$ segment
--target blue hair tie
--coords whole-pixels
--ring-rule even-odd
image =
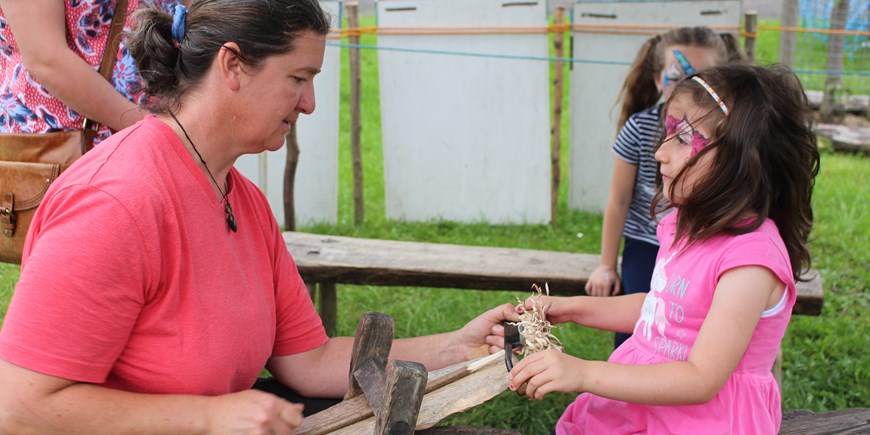
[[[181,4],[177,4],[175,8],[172,27],[171,30],[173,38],[178,42],[180,42],[184,39],[186,32],[186,18],[188,14],[187,8]]]

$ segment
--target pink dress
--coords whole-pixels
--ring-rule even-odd
[[[697,434],[774,434],[778,432],[781,420],[780,392],[771,370],[795,302],[796,292],[788,255],[775,224],[769,219],[753,232],[742,235],[720,235],[694,245],[683,251],[673,245],[677,213],[671,213],[662,220],[657,231],[661,244],[650,288],[632,336],[611,355],[609,362],[638,365],[687,360],[699,331],[710,307],[718,279],[724,272],[740,266],[757,265],[769,268],[786,286],[786,294],[778,307],[765,311],[742,358],[731,376],[713,399],[704,404],[677,406],[660,406],[642,405],[603,398],[589,393],[581,394],[567,409],[557,424],[556,434],[642,433]]]

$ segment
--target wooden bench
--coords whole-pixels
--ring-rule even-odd
[[[792,410],[784,412],[779,435],[820,434],[870,434],[870,408],[854,408],[827,412],[817,413],[807,410]]]
[[[528,291],[532,284],[547,284],[552,295],[583,295],[586,281],[599,264],[599,255],[536,250],[366,239],[295,232],[285,232],[284,236],[289,250],[310,290],[319,285],[318,295],[322,319],[329,335],[334,335],[336,318],[336,284],[431,287],[486,290]],[[810,271],[807,276],[811,281],[798,283],[798,298],[793,310],[795,314],[820,315],[823,302],[822,284],[818,272]]]

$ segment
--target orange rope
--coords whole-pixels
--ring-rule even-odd
[[[541,34],[571,31],[581,33],[621,34],[657,34],[674,28],[673,26],[659,25],[629,25],[607,24],[563,24],[544,26],[467,26],[399,27],[395,26],[387,27],[362,27],[330,30],[330,35],[337,34],[341,37],[352,36],[360,36],[364,34],[393,35],[477,35],[500,34]],[[817,29],[810,28],[771,26],[759,26],[759,30],[851,35],[862,36],[870,36],[870,31]],[[712,30],[737,32],[742,30],[739,26],[710,26]],[[741,36],[758,37],[758,33],[741,32]]]
[[[679,26],[657,25],[629,25],[607,24],[593,24],[574,24],[571,26],[572,30],[585,29],[603,29],[607,30],[612,29],[652,30],[666,31],[677,27]],[[721,31],[736,31],[740,30],[740,26],[709,26],[709,29]]]
[[[811,33],[832,34],[854,35],[859,36],[870,36],[870,31],[846,30],[819,29],[813,28],[791,27],[771,26],[759,26],[759,30],[769,30],[791,32]]]

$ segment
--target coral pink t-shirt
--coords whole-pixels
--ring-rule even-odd
[[[632,336],[613,352],[608,361],[622,364],[643,365],[687,360],[712,303],[717,284],[723,273],[738,267],[754,265],[768,268],[786,287],[785,305],[781,311],[761,318],[740,361],[723,387],[708,403],[682,406],[652,406],[613,400],[586,393],[580,395],[567,409],[557,424],[556,434],[641,433],[700,434],[773,434],[778,432],[781,421],[780,391],[771,371],[778,350],[787,327],[796,298],[796,290],[789,256],[775,224],[769,219],[753,232],[740,235],[718,235],[682,250],[682,245],[674,246],[675,225],[678,212],[674,212],[662,219],[657,230],[661,246],[648,293]]]
[[[152,116],[112,136],[69,168],[53,185],[34,218],[26,244],[20,278],[0,334],[0,358],[33,371],[133,392],[217,395],[251,388],[270,356],[304,352],[324,344],[328,339],[263,194],[234,168],[229,172],[230,199],[238,225],[238,232],[230,231],[225,221],[223,207],[209,180],[170,128]]]

